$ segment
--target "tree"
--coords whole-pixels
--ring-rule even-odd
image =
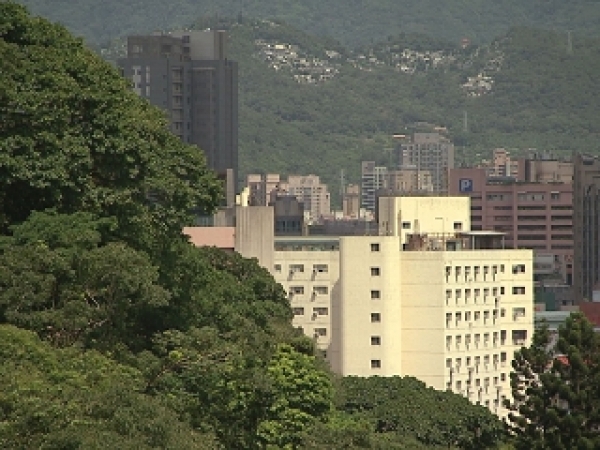
[[[194,430],[160,399],[143,394],[144,381],[140,372],[130,367],[121,365],[94,351],[82,352],[75,348],[57,349],[43,342],[33,333],[5,325],[0,325],[0,361],[0,381],[3,387],[0,391],[0,446],[5,449],[45,448],[76,449],[101,449],[107,446],[126,450],[143,449],[209,450],[217,448],[212,435]]]
[[[536,330],[531,346],[518,351],[513,362],[513,372],[511,376],[511,386],[514,400],[507,402],[506,406],[510,408],[509,422],[517,450],[524,449],[544,449],[557,450],[598,448],[600,443],[600,390],[598,386],[600,379],[600,339],[592,326],[582,313],[573,313],[559,329],[557,343],[553,343],[546,324]]]
[[[63,214],[34,212],[24,224],[11,227],[14,236],[4,238],[0,244],[0,316],[6,321],[35,331],[61,346],[79,344],[107,349],[123,344],[132,349],[146,348],[147,341],[157,330],[148,327],[147,316],[157,313],[169,303],[169,293],[158,284],[158,271],[147,255],[119,242],[102,243],[103,228],[110,230],[112,221],[98,220],[88,213]]]
[[[181,225],[191,223],[191,211],[199,208],[210,212],[216,205],[222,189],[207,167],[201,151],[184,143],[168,131],[163,113],[135,94],[118,72],[60,26],[29,16],[23,7],[11,2],[1,2],[0,7],[0,71],[3,75],[0,84],[0,232],[6,233],[9,226],[25,221],[32,210],[54,209],[60,213],[89,212],[100,217],[113,217],[118,222],[113,234],[134,247],[155,254],[160,252],[164,240],[181,234]]]
[[[270,394],[271,398],[266,412],[266,416],[258,428],[259,439],[269,448],[296,449],[302,441],[302,433],[316,421],[327,421],[332,410],[333,391],[331,381],[327,373],[316,368],[315,363],[315,357],[299,353],[288,344],[280,344],[267,369],[267,375],[271,388]]]
[[[506,438],[502,422],[487,409],[482,406],[471,404],[469,400],[459,395],[427,388],[421,381],[410,377],[373,377],[367,378],[347,377],[342,379],[336,403],[338,410],[347,413],[356,420],[360,419],[368,421],[373,427],[376,433],[397,444],[409,439],[425,447],[449,447],[454,446],[466,449],[474,449],[494,448]]]

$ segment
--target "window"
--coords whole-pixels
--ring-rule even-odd
[[[454,222],[453,227],[454,230],[457,231],[461,231],[462,229],[462,222]]]
[[[314,265],[313,266],[313,273],[327,273],[328,271],[328,265],[326,264],[316,264]]]
[[[450,350],[452,343],[452,336],[447,336],[446,339],[446,344],[447,350]]]
[[[519,307],[517,308],[513,308],[513,318],[515,319],[526,316],[526,309],[523,307]]]
[[[372,252],[379,252],[380,250],[380,245],[377,243],[371,243],[370,246]]]
[[[282,267],[281,264],[277,264],[274,266],[275,272],[280,273],[282,271]]]
[[[381,322],[381,317],[380,313],[371,313],[371,321],[372,323],[376,323]]]
[[[525,293],[525,287],[513,287],[512,290],[513,295],[524,295]]]
[[[371,290],[371,299],[380,299],[380,291],[378,290]]]
[[[516,264],[518,265],[513,265],[512,269],[512,273],[514,274],[525,273],[525,265],[523,264]],[[545,237],[544,238],[545,240]]]
[[[380,336],[371,336],[371,345],[375,345],[376,346],[381,345],[381,340]]]
[[[402,229],[410,229],[411,227],[411,226],[410,222],[402,222]]]
[[[450,358],[446,359],[446,366],[447,368],[451,368],[452,366],[452,360],[453,359]]]
[[[290,267],[290,274],[299,273],[303,273],[304,271],[304,265],[302,264],[291,264]]]
[[[380,268],[378,267],[371,267],[371,276],[380,276]]]
[[[317,307],[313,308],[313,314],[320,316],[324,316],[328,315],[328,308],[326,307]]]
[[[300,315],[304,315],[304,308],[302,307],[297,307],[293,308],[293,314],[296,316]]]
[[[315,327],[314,332],[315,337],[322,337],[327,336],[327,328],[316,328]]]
[[[328,287],[326,286],[314,286],[313,289],[313,293],[316,295],[327,295],[328,293]]]
[[[371,368],[373,369],[377,369],[381,368],[381,360],[371,360]]]
[[[291,295],[300,295],[304,294],[304,287],[302,286],[291,286],[289,291]]]

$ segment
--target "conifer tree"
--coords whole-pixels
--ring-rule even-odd
[[[600,371],[600,340],[589,321],[580,313],[573,313],[559,329],[558,339],[554,344],[546,323],[538,329],[529,348],[523,348],[515,354],[511,379],[513,401],[507,401],[506,405],[511,411],[508,418],[510,428],[514,436],[516,449],[548,449],[552,450],[593,449],[600,448],[600,390],[598,386]]]

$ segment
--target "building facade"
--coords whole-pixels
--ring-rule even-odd
[[[596,157],[577,154],[574,157],[574,180],[573,227],[575,248],[574,253],[574,281],[575,301],[579,303],[593,300],[595,291],[600,291],[600,160]]]
[[[330,345],[332,333],[332,297],[337,294],[339,275],[339,237],[318,237],[276,237],[275,242],[275,264],[272,270],[275,280],[281,284],[287,293],[294,316],[292,322],[293,326],[302,330],[306,335],[315,339],[318,348],[327,354]]]
[[[518,168],[518,174],[514,177],[489,177],[485,168],[457,168],[450,171],[450,194],[468,196],[471,200],[471,226],[473,230],[493,230],[506,233],[506,248],[534,250],[536,259],[536,273],[538,279],[555,279],[568,284],[572,283],[573,273],[574,234],[573,229],[573,185],[570,181],[569,169],[571,165],[557,161],[522,161]]]
[[[214,170],[225,181],[229,170],[231,179],[228,188],[233,192],[227,192],[228,205],[233,206],[237,189],[238,155],[238,63],[227,58],[227,33],[223,31],[194,31],[146,36],[129,36],[127,42],[127,57],[119,60],[118,64],[124,76],[132,81],[134,91],[154,105],[167,112],[171,131],[185,142],[197,145],[206,155],[208,167]]]
[[[374,213],[377,205],[377,191],[386,187],[386,178],[388,170],[387,167],[381,166],[377,166],[374,161],[363,161],[361,165],[361,206],[367,211]]]
[[[496,245],[487,248],[496,236],[476,234],[458,237],[454,234],[445,235],[445,247],[425,246],[399,252],[399,236],[359,237],[344,237],[340,239],[339,299],[333,303],[332,341],[329,356],[334,371],[343,375],[377,376],[412,375],[438,390],[451,390],[486,406],[499,415],[507,413],[501,407],[503,399],[510,396],[509,377],[514,351],[529,343],[533,332],[532,252],[527,250],[502,250]],[[472,248],[471,242],[486,238]],[[427,243],[427,238],[418,242]]]
[[[454,168],[454,145],[448,138],[437,132],[416,132],[400,142],[397,148],[397,153],[398,167],[401,169],[410,169],[419,173],[425,171],[429,173],[431,177],[434,192],[440,194],[444,194],[448,192],[448,178],[449,170]]]

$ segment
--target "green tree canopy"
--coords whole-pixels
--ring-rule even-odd
[[[530,347],[521,349],[515,356],[511,378],[511,384],[514,400],[507,402],[507,406],[512,410],[509,419],[517,450],[536,449],[564,450],[573,449],[594,449],[600,447],[600,388],[600,339],[591,324],[582,313],[573,313],[558,330],[558,340],[554,343],[546,325],[537,329]]]
[[[181,232],[181,223],[190,223],[190,212],[198,207],[211,211],[220,193],[220,186],[206,167],[202,153],[196,148],[184,144],[167,130],[164,114],[137,96],[113,67],[99,58],[79,40],[72,37],[63,27],[29,15],[24,8],[11,2],[1,2],[0,7],[0,131],[0,230],[6,232],[8,227],[27,218],[30,211],[51,208],[67,213],[86,211],[102,217],[114,217],[118,222],[117,234],[139,248],[150,249],[157,244],[157,237]]]

